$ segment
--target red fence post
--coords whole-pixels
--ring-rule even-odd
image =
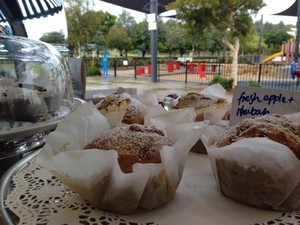
[[[216,65],[213,64],[212,67],[212,73],[215,73],[216,71]]]
[[[194,62],[188,62],[188,71],[194,71]]]
[[[180,61],[176,61],[176,70],[180,70]]]
[[[148,74],[151,74],[152,72],[152,68],[150,63],[148,66]]]
[[[168,62],[168,72],[173,72],[174,68],[173,62]]]

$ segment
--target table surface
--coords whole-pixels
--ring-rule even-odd
[[[187,158],[186,165],[182,179],[175,196],[168,204],[151,211],[139,211],[131,215],[118,215],[97,210],[92,209],[88,216],[93,221],[97,221],[99,225],[104,221],[108,224],[128,224],[143,225],[148,224],[171,225],[180,225],[184,224],[195,225],[201,224],[210,225],[222,224],[223,225],[242,225],[251,224],[255,225],[270,224],[300,224],[300,212],[291,212],[287,213],[263,210],[247,206],[231,200],[221,194],[217,186],[210,166],[209,156],[197,153],[190,152]],[[74,205],[79,205],[84,208],[89,207],[80,197],[76,195],[67,196],[57,205],[53,207],[59,211],[49,216],[49,224],[64,224],[81,225],[80,221],[73,218],[79,218],[83,211],[81,210],[67,209],[66,205],[70,206],[70,201]],[[32,162],[32,155],[30,160],[23,159],[18,165],[11,168],[10,173],[6,175],[0,190],[3,198],[1,203],[12,200],[11,194],[15,189],[11,187],[11,183],[12,179],[19,179],[19,176],[24,176],[24,171],[28,174],[32,168],[24,168],[24,165]],[[46,183],[44,187],[37,185],[40,190],[39,194],[38,199],[43,199],[48,197],[52,199],[55,195],[59,195],[58,191],[62,191],[60,186],[56,191],[55,187],[48,187]],[[33,173],[43,181],[47,180],[51,180],[53,176],[49,172],[42,169],[39,169]],[[9,214],[9,218],[4,220],[6,224],[16,224]],[[2,213],[7,210],[4,203],[1,209]],[[14,193],[19,195],[26,194],[26,189],[23,193]],[[19,204],[19,208],[27,205]],[[31,224],[35,224],[32,220]],[[36,217],[32,216],[33,220]]]

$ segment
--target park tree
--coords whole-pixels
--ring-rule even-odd
[[[81,28],[81,24],[80,21],[83,13],[87,11],[88,9],[86,5],[87,0],[65,0],[65,10],[68,29],[68,41],[69,47],[70,49],[76,51],[80,56],[80,48],[82,43],[83,43],[84,36],[85,35],[80,32]]]
[[[206,37],[207,41],[207,48],[211,53],[213,55],[216,53],[220,54],[220,51],[224,51],[224,43],[223,43],[221,34],[219,30],[218,30],[213,26],[211,26],[208,30],[207,28],[207,33]]]
[[[127,33],[128,38],[130,38],[133,43],[136,38],[137,38],[137,24],[133,16],[127,10],[123,10],[119,16],[118,17],[115,24],[117,26],[124,28],[124,29]],[[127,51],[131,49],[129,48],[130,49],[125,49],[126,52],[125,53],[127,56]],[[132,48],[132,44],[130,47]]]
[[[198,50],[199,57],[200,55],[202,50],[211,52],[212,55],[217,52],[224,49],[224,45],[222,41],[220,32],[213,26],[210,26],[202,30],[194,29],[187,24],[184,26],[188,33],[187,38],[192,45],[192,53],[194,54],[195,50]]]
[[[119,15],[115,24],[123,27],[129,32],[133,31],[133,30],[137,23],[136,22],[134,18],[127,10],[123,10],[120,15]]]
[[[66,39],[65,41],[65,36],[63,32],[63,31],[58,32],[56,31],[52,31],[54,32],[44,33],[43,35],[39,40],[44,42],[56,44],[61,44],[65,43]]]
[[[146,52],[150,50],[150,45],[151,39],[150,32],[148,29],[148,23],[146,19],[146,17],[143,21],[138,23],[136,27],[135,35],[132,39],[132,47],[135,49],[142,51],[142,57],[145,57],[146,53]],[[164,44],[166,40],[166,33],[164,29],[163,30],[163,25],[164,23],[161,18],[157,18],[157,26],[159,31],[158,34],[158,49],[163,52],[166,50]]]
[[[114,49],[118,49],[119,51],[120,56],[123,56],[124,51],[125,53],[126,54],[132,43],[132,41],[130,37],[129,37],[125,28],[124,27],[115,25],[109,31],[106,37],[106,43],[109,48]]]
[[[237,81],[238,63],[238,54],[240,46],[240,38],[245,36],[250,32],[249,27],[253,26],[252,15],[255,15],[264,5],[263,0],[177,0],[168,6],[169,9],[175,9],[177,13],[177,18],[182,19],[189,25],[195,29],[203,30],[209,26],[213,26],[220,32],[223,41],[233,53],[232,70],[232,74],[236,86]]]
[[[294,36],[289,34],[289,32],[292,32],[292,29],[295,28],[295,25],[289,24],[284,24],[282,21],[277,24],[266,22],[262,24],[261,25],[261,21],[256,21],[255,24],[257,33],[262,33],[263,39],[263,45],[264,53],[271,54],[272,54],[281,50],[282,43],[288,41],[294,41]]]
[[[170,58],[171,57],[173,52],[174,53],[179,52],[181,56],[185,53],[187,47],[187,43],[186,32],[182,24],[175,20],[168,20],[163,24],[162,29],[166,32],[166,36],[164,44],[166,48],[166,49],[169,53]]]
[[[244,55],[248,53],[254,53],[258,54],[259,42],[260,41],[259,32],[258,34],[255,26],[252,26],[249,28],[251,32],[250,32],[246,35],[242,37],[241,37],[240,54],[240,55]]]
[[[146,52],[150,50],[150,39],[151,41],[150,33],[148,30],[148,24],[146,20],[142,20],[144,21],[138,23],[136,29],[136,34],[133,39],[133,47],[136,49],[141,51],[142,53],[142,57],[145,57],[146,53]]]
[[[108,31],[114,24],[116,20],[116,16],[114,16],[106,12],[100,11],[96,11],[92,10],[92,3],[88,0],[66,0],[66,5],[65,9],[68,27],[68,38],[69,48],[76,51],[80,56],[81,54],[80,50],[82,46],[86,46],[87,44],[91,43],[99,31],[106,34]]]
[[[99,30],[97,30],[95,34],[95,35],[91,41],[92,44],[94,44],[94,49],[96,52],[96,56],[98,56],[100,51],[102,51],[106,50],[106,34],[103,32]]]
[[[281,50],[281,46],[283,42],[286,42],[292,39],[293,37],[292,35],[287,33],[287,32],[283,30],[281,30],[275,31],[277,30],[273,31],[264,35],[264,41],[267,46],[268,44],[268,48],[271,49],[271,53],[273,53],[277,52]]]

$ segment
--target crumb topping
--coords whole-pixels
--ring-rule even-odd
[[[219,101],[218,98],[210,96],[206,96],[195,92],[191,92],[179,98],[177,103],[174,108],[178,109],[185,108],[192,108],[197,109],[204,108]]]
[[[147,112],[147,108],[146,107],[143,103],[138,100],[134,98],[129,94],[128,93],[125,93],[121,94],[116,94],[105,97],[98,108],[102,113],[102,111],[106,112],[110,110],[108,109],[112,109],[116,108],[112,106],[120,107],[124,101],[127,102],[127,108],[123,119],[122,122],[128,124],[136,123],[143,124],[144,122],[144,116],[145,116]]]
[[[94,140],[84,148],[87,149],[92,149],[94,148],[104,150],[108,150],[115,149],[118,153],[118,160],[121,168],[123,172],[127,173],[132,172],[132,165],[137,162],[142,163],[160,163],[161,161],[160,155],[159,151],[164,145],[171,146],[171,143],[163,133],[162,131],[157,129],[153,126],[147,126],[136,124],[129,125],[116,127],[106,132],[102,135]]]
[[[266,137],[272,140],[285,145],[289,147],[300,160],[300,127],[292,122],[282,115],[275,114],[273,115],[268,115],[260,117],[252,118],[247,118],[243,120],[234,126],[230,128],[226,134],[217,144],[218,147],[222,147],[228,145],[237,141],[244,138],[259,137]]]

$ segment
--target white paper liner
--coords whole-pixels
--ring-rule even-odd
[[[38,157],[39,163],[45,168],[53,173],[66,184],[77,192],[95,206],[99,208],[123,214],[131,213],[139,207],[150,209],[157,207],[170,201],[174,195],[181,178],[185,164],[186,155],[195,142],[199,139],[209,122],[185,123],[183,119],[179,121],[174,120],[170,126],[171,121],[165,122],[162,127],[166,135],[174,144],[172,147],[163,147],[160,152],[162,162],[158,164],[135,164],[133,168],[133,173],[125,174],[121,171],[117,159],[117,155],[115,151],[83,150],[84,146],[110,127],[105,117],[101,115],[91,102],[83,105],[66,119],[61,121],[55,131],[49,134],[44,147]],[[184,109],[177,112],[179,118],[183,118],[183,115],[189,115]],[[162,118],[170,118],[166,115],[162,114]],[[157,116],[157,120],[160,124],[162,120]],[[156,125],[155,120],[150,123]],[[187,112],[192,112],[188,108]]]
[[[224,99],[225,101],[226,97],[226,89],[225,89],[220,85],[222,84],[217,83],[215,84],[210,85],[200,92],[199,93],[207,96],[211,96],[216,97],[220,99]]]
[[[222,120],[225,114],[229,111],[230,107],[230,103],[227,102],[226,93],[226,89],[225,89],[221,86],[222,85],[218,83],[216,84],[210,85],[200,92],[198,93],[208,96],[214,97],[224,101],[224,103],[222,104],[213,104],[201,110],[202,111],[204,120],[209,120],[211,125],[212,124],[219,124]]]
[[[195,116],[196,121],[197,120],[209,120],[211,125],[212,124],[225,124],[228,122],[222,121],[225,115],[230,109],[231,103],[227,102],[226,91],[219,83],[211,85],[210,85],[204,89],[200,92],[198,93],[209,97],[220,99],[222,101],[216,104],[212,104],[206,107],[197,109],[196,110],[197,119]],[[170,101],[166,107],[171,109],[172,111],[172,106],[176,105],[178,101],[181,98],[177,98],[177,99]]]
[[[221,128],[217,126],[209,126],[204,133],[207,138],[203,138],[204,144],[206,145],[212,168],[217,183],[220,188],[221,192],[232,199],[243,202],[259,208],[266,208],[281,211],[292,211],[300,208],[300,161],[288,147],[279,143],[266,138],[246,138],[221,148],[216,148],[214,144],[226,133],[226,127]],[[256,173],[246,172],[250,168],[257,171],[257,180],[251,183],[251,187],[239,190],[232,186],[229,188],[229,182],[234,183],[235,177],[240,177],[244,172],[245,182],[251,182],[249,177]],[[287,115],[288,118],[294,121],[299,121],[299,113]],[[263,195],[265,196],[258,200],[257,195]],[[238,180],[236,185],[242,188],[242,184],[238,184]],[[239,180],[244,180],[241,177]]]

